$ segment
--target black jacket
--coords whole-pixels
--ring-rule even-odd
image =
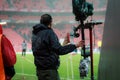
[[[38,24],[34,26],[33,26],[32,41],[32,49],[34,57],[35,64],[37,68],[42,70],[51,69],[57,69],[60,63],[59,62],[59,55],[63,55],[73,51],[75,48],[76,50],[76,46],[72,44],[67,45],[65,46],[61,46],[61,44],[59,42],[58,38],[52,29],[42,24]]]

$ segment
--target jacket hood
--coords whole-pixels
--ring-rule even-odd
[[[33,34],[37,34],[38,32],[43,30],[50,29],[50,28],[42,24],[38,24],[34,26],[33,27]]]

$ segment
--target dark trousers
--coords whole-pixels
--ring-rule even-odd
[[[59,75],[57,70],[37,70],[37,74],[38,80],[60,80]]]
[[[23,49],[22,52],[22,56],[25,56],[26,54],[26,49]]]

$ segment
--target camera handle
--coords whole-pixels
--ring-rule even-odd
[[[84,42],[85,42],[84,29],[84,24],[83,20],[79,21],[81,22],[81,25],[79,25],[79,29],[81,30],[81,37]],[[82,48],[83,52],[83,56],[85,60],[86,57],[85,52],[85,44]]]
[[[91,80],[94,80],[94,72],[93,59],[93,47],[92,43],[93,45],[92,40],[92,26],[90,26],[89,29],[90,42],[90,53],[91,65]]]

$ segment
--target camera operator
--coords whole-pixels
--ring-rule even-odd
[[[69,42],[69,40],[67,36],[65,38],[63,47],[61,44],[60,44],[57,36],[53,30],[52,27],[52,19],[51,15],[47,14],[44,14],[41,16],[40,23],[34,26],[33,25],[32,41],[32,49],[34,57],[34,62],[36,67],[36,71],[38,79],[39,80],[60,80],[60,78],[57,70],[60,64],[59,57],[59,55],[64,55],[68,53],[73,51],[74,50],[79,47],[83,47],[84,43],[84,41],[80,41],[76,44],[68,44]]]

